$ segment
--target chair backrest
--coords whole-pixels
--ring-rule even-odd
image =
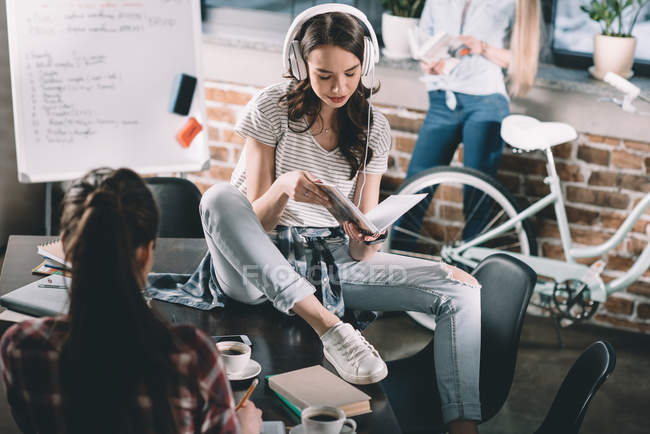
[[[481,302],[481,322],[482,326],[480,380],[480,398],[482,409],[482,420],[486,421],[495,415],[502,407],[509,393],[514,374],[521,331],[526,310],[537,279],[536,273],[525,263],[507,254],[495,254],[484,259],[472,273],[482,285]]]
[[[575,434],[579,432],[589,404],[592,398],[614,369],[616,360],[615,353],[610,343],[606,341],[596,341],[587,348],[574,363],[565,377],[546,416],[545,420],[535,434],[548,434],[552,433]]]
[[[492,417],[503,405],[509,392],[513,377],[521,330],[526,309],[536,281],[536,274],[528,265],[510,255],[504,254],[495,254],[486,258],[478,265],[473,274],[481,284],[481,325],[482,329],[480,387],[482,415],[484,421]],[[420,353],[405,359],[389,362],[389,375],[382,383],[401,426],[405,433],[430,433],[442,432],[446,430],[442,421],[441,406],[433,362],[434,356],[432,341]]]
[[[163,237],[194,238],[200,238],[204,236],[199,211],[199,205],[201,198],[201,194],[196,185],[187,179],[171,177],[153,177],[145,179],[160,210],[160,223],[158,236]]]

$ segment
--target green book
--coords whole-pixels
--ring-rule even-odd
[[[293,404],[280,394],[277,392],[269,388],[274,395],[284,404],[300,418],[301,416],[301,409],[300,409]],[[269,377],[271,377],[271,375],[265,377],[266,381],[268,382]]]
[[[330,406],[339,408],[349,417],[371,412],[370,401],[371,397],[357,388],[353,386],[320,365],[308,367],[266,377],[269,388],[299,416],[301,410],[309,406]]]

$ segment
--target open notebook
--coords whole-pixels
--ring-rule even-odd
[[[327,194],[330,199],[332,206],[327,209],[338,222],[342,224],[346,221],[350,221],[356,224],[363,234],[374,235],[382,233],[386,229],[400,217],[428,195],[426,193],[414,194],[392,195],[387,198],[366,214],[363,214],[359,208],[334,185],[319,183],[319,187]]]
[[[59,275],[50,275],[8,293],[0,298],[0,305],[1,305],[13,311],[39,317],[44,316],[55,316],[67,313],[68,309],[68,289],[70,286],[70,279]]]

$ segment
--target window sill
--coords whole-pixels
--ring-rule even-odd
[[[650,135],[647,125],[650,117],[623,111],[611,102],[599,101],[599,98],[621,97],[620,92],[604,82],[592,79],[587,71],[542,64],[539,68],[535,85],[526,98],[514,99],[511,104],[511,112],[527,114],[545,121],[559,121],[571,124],[579,131],[599,135],[646,141]],[[260,11],[248,15],[245,25],[228,25],[235,22],[232,10],[221,11],[218,21],[213,19],[204,24],[203,47],[204,77],[208,79],[257,86],[267,86],[280,80],[283,74],[281,51],[286,29],[290,23],[289,15]],[[382,56],[376,70],[376,78],[381,82],[381,91],[372,98],[377,104],[401,107],[417,110],[428,110],[428,99],[423,84],[419,79],[420,73],[418,62],[411,60],[395,61]],[[650,79],[635,77],[630,81],[650,96]],[[650,112],[650,104],[636,99],[633,104],[641,111]]]

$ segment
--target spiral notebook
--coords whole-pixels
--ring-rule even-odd
[[[71,268],[71,264],[65,261],[65,255],[62,244],[59,238],[51,241],[37,246],[37,253],[47,259],[51,260]]]

